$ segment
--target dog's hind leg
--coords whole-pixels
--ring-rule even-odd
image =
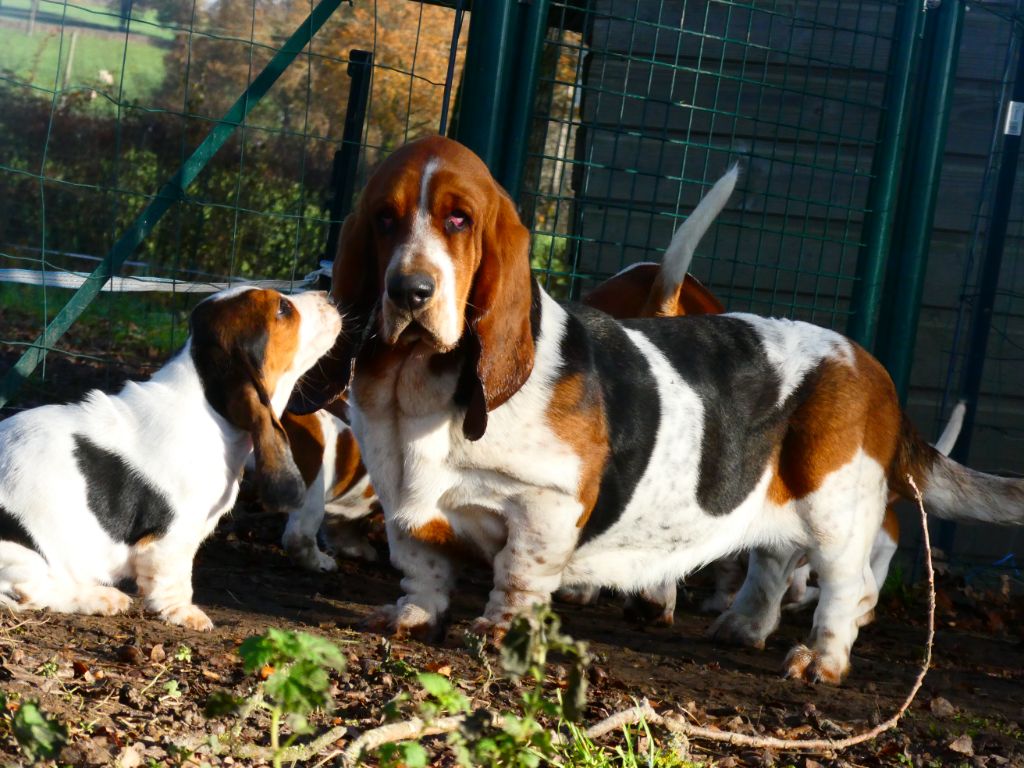
[[[782,598],[788,588],[790,576],[802,555],[802,548],[793,547],[777,549],[755,549],[750,554],[747,575],[730,608],[720,615],[707,631],[711,638],[762,649],[766,639],[778,626]]]
[[[131,604],[131,598],[114,587],[101,584],[77,582],[67,576],[54,573],[45,559],[34,551],[13,542],[0,542],[0,602],[14,609],[46,609],[61,613],[78,613],[98,615],[113,615],[125,611]]]
[[[869,621],[878,598],[878,585],[870,563],[871,547],[885,511],[887,492],[884,472],[877,462],[862,454],[831,476],[825,484],[809,498],[808,523],[814,533],[815,540],[808,552],[812,569],[818,573],[820,593],[808,645],[797,645],[788,655],[784,666],[787,676],[838,684],[848,671],[851,648],[861,626]]]

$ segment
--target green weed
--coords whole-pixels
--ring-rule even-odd
[[[329,694],[331,670],[342,671],[345,667],[345,659],[338,647],[325,639],[305,633],[270,629],[264,635],[252,637],[243,642],[238,651],[246,673],[259,673],[263,679],[258,694],[249,700],[238,699],[225,692],[212,696],[206,707],[207,716],[214,716],[232,713],[237,714],[255,707],[268,711],[270,716],[270,744],[275,768],[282,764],[282,753],[298,736],[312,731],[307,718],[315,710],[329,708],[332,703]],[[292,734],[282,742],[281,737],[282,720],[286,723]]]
[[[36,701],[9,702],[4,693],[0,690],[0,719],[9,729],[20,749],[29,763],[56,758],[67,739],[67,728],[55,720],[48,718],[39,707]]]
[[[533,768],[543,764],[573,766],[584,768],[690,768],[697,764],[685,759],[686,749],[659,746],[646,724],[623,731],[621,743],[608,748],[593,742],[577,724],[586,705],[586,671],[591,659],[585,643],[577,642],[561,631],[559,618],[547,608],[537,608],[533,615],[515,620],[502,645],[499,659],[505,675],[520,686],[515,709],[497,714],[483,709],[472,710],[471,702],[450,679],[434,673],[419,673],[415,676],[422,690],[423,700],[410,712],[402,709],[413,697],[406,693],[399,696],[388,707],[389,718],[415,716],[428,723],[452,714],[463,716],[458,728],[447,736],[447,743],[459,766],[493,768]],[[376,753],[381,766],[414,768],[431,764],[427,748],[415,740],[382,746]],[[564,690],[552,695],[543,688],[552,654],[569,667]],[[479,642],[470,642],[470,648],[482,655]]]

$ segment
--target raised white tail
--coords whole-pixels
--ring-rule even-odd
[[[739,173],[739,164],[735,164],[713,186],[674,235],[664,255],[662,263],[662,281],[664,286],[678,286],[683,282],[691,264],[696,247],[727,202],[735,187]]]

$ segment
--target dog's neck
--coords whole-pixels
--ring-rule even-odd
[[[223,444],[228,473],[237,477],[252,448],[251,439],[248,432],[233,425],[214,410],[207,399],[201,378],[193,363],[190,341],[146,382],[129,382],[111,400],[122,404],[136,423],[159,440],[175,439],[178,444],[199,441],[207,443],[217,440]]]

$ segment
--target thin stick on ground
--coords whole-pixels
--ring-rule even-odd
[[[615,713],[584,731],[588,738],[595,740],[624,727],[642,722],[663,727],[670,732],[684,737],[753,748],[795,752],[835,753],[870,740],[896,726],[919,692],[931,663],[935,625],[935,583],[926,513],[921,494],[912,478],[908,476],[921,514],[928,585],[928,630],[924,659],[913,686],[902,704],[890,718],[867,731],[844,739],[785,739],[747,734],[692,725],[675,714],[660,715],[645,698],[637,706]],[[340,755],[345,766],[357,765],[361,756],[386,744],[454,732],[465,722],[467,715],[457,715],[427,722],[419,718],[385,725],[364,732],[343,750],[334,750],[323,758],[319,766]],[[291,747],[282,752],[283,761],[307,761],[344,736],[347,729],[342,726],[332,729],[306,745]],[[235,757],[256,758],[270,756],[267,748],[250,748],[243,754],[235,751]],[[500,726],[501,716],[491,712],[492,724]]]

